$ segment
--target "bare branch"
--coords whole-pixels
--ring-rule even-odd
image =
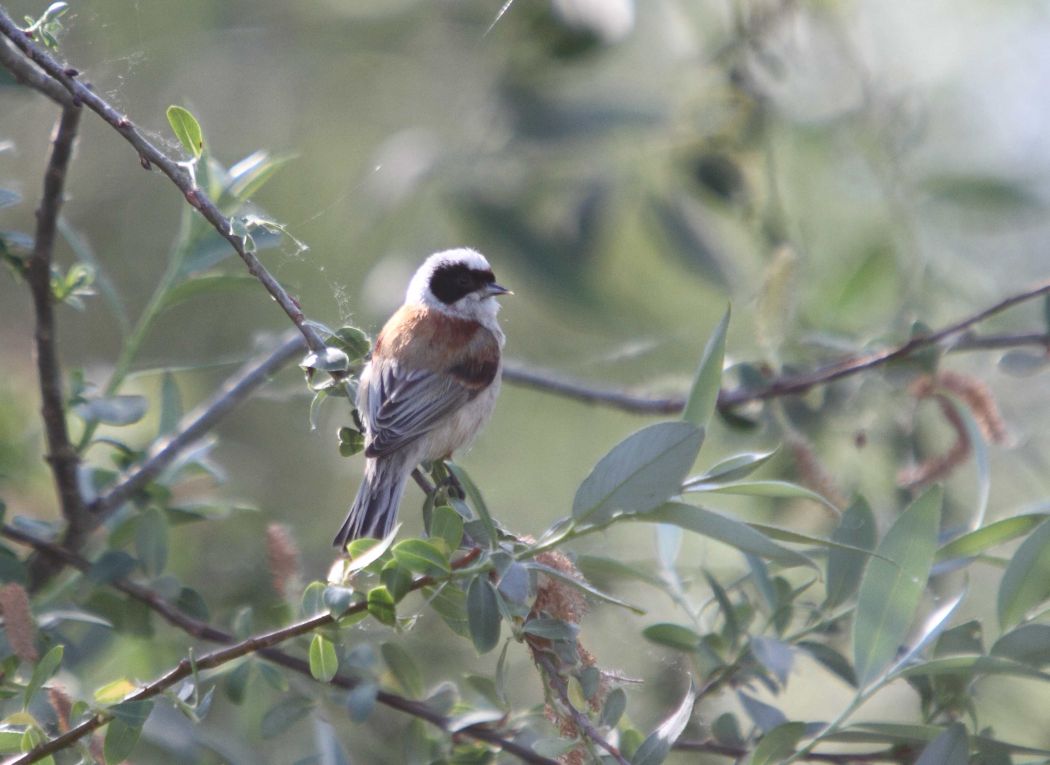
[[[0,65],[9,70],[17,81],[42,93],[61,106],[74,106],[74,101],[70,93],[57,82],[42,71],[15,49],[7,39],[0,37]]]
[[[51,156],[45,173],[41,203],[36,212],[37,222],[33,252],[27,269],[27,281],[31,291],[35,314],[35,349],[42,404],[42,414],[48,450],[46,459],[51,468],[62,511],[72,538],[80,540],[86,526],[86,515],[77,480],[79,457],[69,438],[66,417],[61,367],[58,358],[52,288],[51,284],[53,252],[58,217],[63,199],[65,180],[78,128],[81,110],[72,105],[64,107],[53,137]]]
[[[251,653],[304,675],[311,676],[308,662],[275,648],[279,643],[338,621],[329,614],[322,614],[280,629],[238,642],[232,634],[186,614],[173,606],[153,590],[126,579],[116,579],[107,584],[144,604],[174,626],[197,638],[227,646],[200,657],[194,663],[198,669],[214,668],[234,659]],[[63,734],[12,761],[8,765],[27,765],[63,749],[107,723],[112,718],[104,713],[99,713]],[[91,563],[76,552],[26,533],[8,525],[2,525],[0,535],[30,547],[84,573],[91,568]],[[498,747],[525,762],[535,765],[558,765],[554,761],[508,739],[495,730],[477,725],[456,732]],[[380,691],[376,700],[383,705],[426,721],[445,731],[450,731],[453,721],[423,704],[386,691]],[[142,700],[156,696],[193,674],[193,668],[187,658],[161,677],[128,696],[126,700]],[[474,548],[452,563],[452,569],[459,569],[473,564],[481,550]],[[341,688],[353,689],[360,681],[344,675],[336,675],[329,683]],[[424,576],[416,579],[410,589],[414,591],[434,584],[434,578]],[[367,605],[360,603],[352,606],[345,614],[357,613],[366,609]]]
[[[185,449],[210,431],[223,418],[305,349],[303,337],[293,336],[285,341],[263,360],[251,362],[226,381],[213,397],[185,418],[176,433],[154,443],[146,460],[133,468],[114,486],[89,505],[95,524],[100,523],[154,479]]]
[[[259,280],[299,330],[312,351],[322,351],[326,345],[316,331],[307,321],[299,305],[269,272],[252,252],[245,249],[243,239],[233,233],[231,222],[201,188],[196,187],[189,172],[174,160],[159,150],[130,120],[97,94],[90,85],[71,74],[72,70],[61,64],[47,51],[32,42],[0,7],[0,33],[68,92],[76,105],[83,104],[96,113],[122,135],[138,152],[143,163],[157,166],[182,192],[187,202],[199,212],[234,249],[244,262],[250,274]],[[37,82],[27,79],[27,83],[37,88]]]
[[[944,349],[948,353],[1004,349],[1031,346],[1041,347],[1050,354],[1050,333],[1040,332],[980,336],[968,331],[976,324],[1015,305],[1050,294],[1050,282],[1006,298],[992,306],[934,332],[916,336],[904,343],[879,352],[850,356],[810,372],[774,378],[764,386],[723,389],[718,397],[718,408],[724,412],[747,403],[801,393],[842,378],[875,369],[891,362],[903,359],[931,346],[943,343],[958,335],[957,339]],[[616,390],[597,388],[583,381],[572,380],[548,371],[529,369],[524,364],[505,363],[503,377],[508,383],[546,392],[586,403],[601,405],[631,413],[646,415],[677,414],[685,407],[685,396],[651,397]]]

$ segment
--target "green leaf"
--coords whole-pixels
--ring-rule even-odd
[[[923,750],[915,765],[968,765],[970,751],[968,734],[966,726],[957,722],[950,725]]]
[[[731,456],[719,462],[700,476],[689,480],[706,484],[735,481],[745,478],[766,463],[777,453],[775,449],[769,452],[759,453],[744,453]]]
[[[174,134],[186,151],[196,158],[200,157],[203,151],[203,137],[201,128],[195,117],[183,107],[172,105],[167,110],[167,118]]]
[[[841,514],[839,509],[831,502],[819,494],[809,489],[789,482],[776,480],[763,480],[741,481],[726,483],[708,483],[698,480],[687,482],[682,488],[686,492],[712,493],[754,496],[777,498],[795,498],[812,500],[821,504],[833,511],[837,516]]]
[[[862,574],[870,556],[849,550],[833,549],[828,554],[827,568],[825,609],[832,609],[844,603],[855,594],[859,586]],[[845,512],[831,537],[833,541],[866,550],[873,550],[876,544],[877,532],[875,518],[867,501],[859,495]]]
[[[371,341],[367,333],[357,327],[345,326],[335,332],[327,341],[331,345],[344,351],[350,359],[355,361],[365,358],[371,349]]]
[[[376,620],[385,625],[392,626],[396,623],[396,611],[395,602],[392,596],[385,586],[380,585],[371,589],[367,596],[367,610]]]
[[[380,579],[396,602],[400,602],[411,590],[413,579],[412,572],[395,560],[391,560],[384,565],[380,573]]]
[[[0,209],[2,209],[16,205],[20,202],[22,198],[21,195],[14,191],[9,189],[0,188]]]
[[[394,559],[409,570],[428,575],[441,576],[448,574],[451,570],[447,555],[433,543],[422,539],[408,539],[400,542],[392,548]]]
[[[482,573],[475,576],[468,585],[466,597],[467,615],[471,638],[478,654],[486,654],[498,644],[501,630],[501,617],[498,601],[498,595],[489,580],[487,574]]]
[[[793,753],[798,742],[806,734],[806,724],[801,722],[788,722],[779,725],[763,735],[748,761],[748,765],[771,765],[785,760]]]
[[[268,710],[264,715],[261,722],[262,739],[270,739],[281,735],[294,724],[308,715],[314,709],[314,702],[309,698],[299,695],[292,695],[284,698]]]
[[[574,641],[578,633],[578,626],[559,619],[544,617],[528,619],[523,626],[523,631],[534,636],[556,641]]]
[[[352,540],[347,546],[347,550],[352,558],[346,568],[346,573],[348,574],[365,569],[382,557],[393,543],[402,524],[397,523],[392,529],[388,535],[381,540],[373,540],[366,538]]]
[[[411,698],[422,698],[425,688],[422,673],[410,654],[398,644],[388,641],[381,646],[381,651],[384,661],[403,691]]]
[[[993,645],[990,650],[991,655],[1009,658],[1036,667],[1050,663],[1050,625],[1040,624],[1025,624],[1008,633],[1001,636]]]
[[[73,410],[80,418],[89,423],[94,422],[117,426],[126,426],[139,421],[145,414],[148,408],[148,401],[144,396],[134,395],[119,395],[101,398],[96,398],[74,406]]]
[[[736,520],[700,507],[677,502],[669,502],[656,509],[634,518],[639,521],[669,523],[724,543],[744,552],[775,561],[787,567],[802,566],[817,568],[816,564],[806,556],[777,544],[763,534]]]
[[[622,600],[600,590],[591,585],[585,580],[576,578],[544,564],[534,562],[530,562],[525,565],[530,570],[539,571],[589,595],[598,600],[625,608],[641,615],[645,613],[644,609]]]
[[[603,705],[599,722],[602,727],[610,728],[615,728],[626,709],[627,701],[626,694],[622,688],[616,686],[608,695]]]
[[[872,558],[861,581],[853,630],[854,664],[860,687],[867,687],[894,658],[911,625],[928,578],[935,550],[942,498],[941,488],[935,487],[925,492],[902,513],[875,550],[882,558]]]
[[[1004,630],[1015,625],[1022,620],[1027,612],[1050,597],[1050,520],[1041,523],[1020,546],[1012,557],[1000,582],[997,603],[1000,626]]]
[[[64,646],[60,644],[50,649],[35,665],[29,682],[25,690],[23,708],[27,707],[45,682],[51,678],[59,669],[64,655]]]
[[[423,592],[429,605],[456,634],[465,637],[471,637],[466,604],[466,597],[464,591],[456,586],[446,585],[437,589],[431,588],[424,588]]]
[[[1041,672],[1026,664],[1002,657],[978,655],[954,655],[933,659],[907,667],[898,673],[900,677],[941,676],[959,676],[969,680],[979,675],[1003,675],[1050,681],[1050,673]]]
[[[631,765],[660,765],[666,758],[672,746],[684,730],[690,719],[696,696],[694,685],[690,677],[690,686],[678,708],[648,736],[636,750],[631,759]]]
[[[350,719],[356,722],[362,722],[368,718],[376,705],[379,689],[378,684],[370,680],[362,680],[351,690],[347,698],[347,706]]]
[[[309,650],[309,667],[311,675],[317,680],[327,683],[337,674],[339,663],[334,644],[321,634],[315,634],[312,639]]]
[[[976,557],[991,548],[1025,535],[1050,517],[1048,513],[1031,513],[1011,517],[996,521],[974,531],[962,535],[941,547],[938,551],[935,560],[939,562],[963,558]]]
[[[194,276],[179,283],[165,293],[160,303],[160,310],[167,310],[188,300],[200,297],[210,298],[244,289],[250,289],[259,283],[256,278],[246,274],[239,274],[215,272],[206,272]]]
[[[975,507],[973,517],[970,522],[970,529],[977,529],[983,524],[990,493],[990,469],[987,442],[981,429],[976,422],[973,412],[970,407],[957,396],[949,392],[940,394],[948,401],[963,424],[970,444],[973,451],[974,461],[977,473],[977,489]]]
[[[183,413],[181,399],[177,383],[174,376],[169,370],[164,370],[161,381],[161,404],[158,428],[158,437],[166,436],[174,431]]]
[[[643,630],[643,637],[655,643],[681,651],[694,652],[698,650],[702,639],[700,635],[691,629],[680,625],[669,623],[660,623],[648,627]]]
[[[434,508],[430,523],[430,536],[445,540],[448,550],[453,551],[458,549],[463,538],[464,522],[462,516],[451,507],[447,505],[441,505]]]
[[[703,431],[688,422],[665,422],[649,426],[629,436],[602,458],[580,486],[574,498],[572,517],[578,523],[587,522],[597,525],[610,521],[618,512],[640,513],[653,509],[678,492],[682,481],[694,462],[703,439]]]
[[[698,428],[705,429],[716,407],[720,386],[725,353],[726,337],[731,310],[728,306],[725,313],[708,340],[703,351],[689,396],[682,415],[683,420],[693,423]]]
[[[365,434],[355,428],[349,427],[343,427],[338,430],[337,436],[339,440],[339,452],[341,457],[351,457],[363,451],[365,447]]]
[[[462,486],[472,506],[477,513],[484,527],[490,546],[495,546],[500,538],[496,525],[486,504],[480,490],[467,471],[457,464],[446,460],[445,465]]]
[[[141,735],[141,727],[136,728],[131,726],[119,719],[114,719],[108,725],[104,740],[103,751],[106,765],[118,765],[126,760],[132,753]]]
[[[228,214],[237,206],[248,200],[272,177],[274,173],[293,158],[291,155],[272,156],[266,151],[257,151],[230,167],[229,171],[230,181],[219,197],[219,208]]]
[[[166,564],[168,552],[168,524],[165,514],[156,507],[152,507],[141,514],[135,533],[135,549],[141,565],[146,574],[154,577],[163,572]]]

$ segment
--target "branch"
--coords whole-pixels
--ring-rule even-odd
[[[226,381],[211,399],[185,418],[180,429],[172,435],[155,443],[145,461],[131,469],[111,488],[88,505],[78,525],[69,524],[61,544],[72,551],[79,549],[87,535],[160,474],[182,452],[216,426],[218,422],[267,381],[274,374],[303,350],[305,341],[295,334],[261,361],[251,361]],[[53,555],[36,556],[29,564],[29,578],[31,589],[37,589],[55,575],[61,568],[60,559]]]
[[[312,678],[308,662],[286,653],[274,646],[291,638],[337,622],[330,614],[322,614],[286,627],[238,642],[232,634],[186,614],[173,606],[155,591],[126,579],[115,579],[108,584],[144,604],[174,626],[197,638],[227,646],[200,657],[192,664],[187,658],[156,680],[128,696],[125,700],[140,700],[154,697],[193,674],[193,665],[199,670],[213,668],[250,653],[255,653],[267,660]],[[48,741],[7,765],[27,765],[63,749],[102,726],[112,718],[104,712],[100,712],[64,734]],[[27,546],[85,573],[92,564],[77,553],[60,545],[44,540],[4,524],[0,529],[0,535]],[[543,757],[487,728],[480,726],[461,729],[455,732],[498,747],[532,765],[558,765],[553,760]],[[380,691],[376,700],[385,706],[426,721],[448,733],[453,721],[421,703],[386,691]],[[454,570],[472,564],[480,554],[480,548],[473,548],[451,565]],[[329,683],[341,688],[353,689],[360,681],[344,675],[336,675]],[[411,587],[412,591],[435,584],[434,578],[425,576],[415,579]],[[366,610],[367,604],[359,603],[350,607],[344,616]]]
[[[68,91],[18,52],[6,38],[0,38],[0,65],[9,70],[18,82],[42,93],[59,105],[65,107],[74,105],[73,98]]]
[[[305,349],[303,337],[292,336],[261,361],[254,361],[244,367],[227,380],[213,397],[184,419],[179,431],[154,443],[147,458],[123,476],[119,482],[89,505],[96,524],[100,523],[157,477],[179,454],[210,431],[215,425],[288,363]]]
[[[63,66],[48,52],[31,41],[0,7],[0,33],[72,96],[72,104],[86,105],[125,138],[137,151],[144,166],[156,165],[182,192],[187,202],[198,211],[233,248],[245,263],[250,274],[259,280],[296,326],[312,351],[321,352],[326,346],[314,328],[308,324],[299,305],[269,272],[252,252],[245,249],[243,239],[232,232],[231,221],[223,214],[203,190],[194,185],[192,177],[181,165],[154,146],[132,122],[96,93],[90,84],[77,79],[76,70]],[[53,88],[43,86],[39,79],[26,76],[23,81],[52,97]],[[11,70],[25,73],[26,67],[18,67]]]
[[[33,252],[28,265],[27,277],[35,312],[35,349],[47,450],[46,460],[51,468],[63,515],[67,521],[70,537],[78,541],[82,538],[86,524],[86,515],[77,480],[79,457],[69,438],[65,412],[66,404],[57,349],[52,284],[52,263],[57,221],[63,198],[66,176],[80,119],[80,108],[70,105],[64,106],[54,134],[51,153],[44,179],[42,199],[36,212],[37,222]]]
[[[850,356],[810,372],[774,378],[764,386],[723,389],[718,396],[718,410],[725,412],[747,403],[803,393],[814,387],[876,368],[908,357],[923,349],[945,342],[957,334],[961,337],[944,349],[946,353],[1004,349],[1031,346],[1041,347],[1050,354],[1050,333],[1025,333],[981,336],[968,331],[977,323],[1021,303],[1050,294],[1050,282],[1006,298],[992,306],[934,332],[916,336],[904,343],[879,352]],[[523,365],[511,362],[504,365],[503,378],[509,383],[561,396],[586,403],[601,405],[631,413],[646,415],[677,414],[685,407],[684,396],[653,397],[594,387],[585,382],[569,379],[547,371],[529,369]]]

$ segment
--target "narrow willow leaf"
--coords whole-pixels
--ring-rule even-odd
[[[889,672],[894,673],[898,672],[901,668],[906,667],[930,644],[938,638],[947,626],[950,620],[961,604],[966,594],[966,590],[964,587],[960,592],[940,606],[936,611],[929,615],[911,646],[901,654]]]
[[[662,623],[649,626],[641,632],[645,638],[655,643],[685,652],[694,652],[698,650],[702,639],[700,635],[691,629],[680,625],[668,623]]]
[[[577,523],[587,522],[597,525],[607,522],[618,513],[641,513],[655,508],[679,491],[679,486],[694,462],[703,439],[703,431],[688,422],[664,422],[649,426],[629,436],[602,458],[580,486],[574,498],[572,516]]]
[[[713,493],[755,496],[777,498],[788,498],[808,499],[823,505],[829,509],[837,516],[841,515],[841,511],[830,501],[818,493],[799,485],[784,481],[774,480],[764,480],[738,481],[726,483],[705,483],[698,479],[687,483],[682,487],[684,492]]]
[[[164,371],[161,381],[161,403],[158,430],[158,438],[167,435],[174,431],[183,413],[181,398],[177,383],[174,376],[169,369]]]
[[[960,536],[939,548],[935,561],[941,562],[953,559],[975,557],[998,545],[1023,536],[1047,519],[1050,515],[1046,513],[1031,513],[1002,519]]]
[[[316,679],[322,682],[328,682],[334,677],[338,670],[338,660],[334,644],[321,634],[315,634],[312,639],[309,650],[309,667],[311,675]]]
[[[558,570],[540,563],[530,562],[524,565],[530,570],[539,571],[584,592],[598,600],[625,608],[639,615],[644,614],[646,610],[615,597],[592,586],[586,581],[568,575]]]
[[[45,682],[55,674],[60,666],[64,655],[64,646],[60,644],[53,647],[38,661],[34,667],[30,680],[25,689],[23,707],[27,707]]]
[[[608,728],[614,728],[621,718],[626,709],[627,701],[626,694],[622,688],[616,687],[608,695],[603,705],[599,722],[601,726]]]
[[[73,411],[86,422],[96,422],[109,425],[122,426],[133,424],[142,419],[148,408],[148,400],[144,396],[134,395],[118,395],[92,399],[73,407]]]
[[[498,595],[489,580],[487,574],[478,574],[469,583],[466,597],[467,615],[471,638],[478,653],[484,654],[491,650],[498,644],[501,628],[501,617],[498,601]]]
[[[941,488],[935,487],[925,492],[902,513],[875,550],[883,557],[870,560],[860,584],[853,634],[854,663],[860,687],[867,687],[893,659],[907,634],[928,579],[936,546],[942,498]]]
[[[451,552],[458,549],[462,541],[464,526],[463,518],[451,507],[447,505],[441,505],[434,508],[430,523],[430,535],[436,538],[443,539]]]
[[[172,105],[167,110],[167,118],[174,134],[186,151],[196,158],[200,157],[203,151],[203,137],[201,128],[195,117],[183,107]]]
[[[816,564],[806,556],[777,544],[764,535],[746,524],[703,508],[678,502],[669,502],[634,519],[639,521],[669,523],[700,534],[732,546],[742,551],[775,561],[787,567],[802,566],[817,568]]]
[[[107,728],[103,746],[104,757],[107,765],[116,765],[123,762],[130,756],[140,737],[141,731],[153,707],[153,701],[129,701],[117,705],[107,710],[114,715]]]
[[[355,540],[349,543],[348,548],[353,547],[352,558],[346,569],[347,574],[365,569],[373,563],[380,559],[393,543],[402,524],[395,524],[394,528],[381,540],[374,542],[362,552],[354,553],[365,540]]]
[[[1025,624],[1012,631],[1001,636],[991,647],[990,652],[993,656],[999,656],[1012,659],[1036,667],[1040,667],[1050,662],[1050,625],[1040,624]]]
[[[835,549],[829,553],[827,565],[827,588],[825,608],[831,609],[844,603],[855,594],[860,584],[862,574],[870,556],[864,553],[847,550]],[[858,496],[844,513],[838,525],[831,535],[833,541],[865,550],[873,550],[876,544],[877,534],[875,518],[866,500]]]
[[[683,412],[683,420],[690,422],[700,428],[706,428],[715,409],[720,388],[725,351],[726,337],[731,310],[728,306],[726,311],[705,345],[688,399]]]
[[[200,297],[216,298],[220,295],[255,286],[259,283],[256,278],[246,274],[238,274],[215,272],[205,272],[181,282],[165,293],[160,305],[161,309],[167,310],[188,300]]]
[[[761,701],[738,690],[737,696],[742,705],[757,727],[764,733],[768,733],[787,723],[788,721],[783,711],[776,707]]]
[[[802,722],[788,722],[780,725],[763,735],[748,761],[748,765],[770,765],[784,761],[793,753],[798,742],[806,734],[807,728],[806,724]]]
[[[736,481],[745,478],[766,463],[779,451],[775,449],[769,452],[759,453],[743,453],[726,458],[715,465],[703,474],[686,482],[688,483],[695,482],[703,484]]]
[[[383,660],[405,693],[413,698],[419,698],[423,696],[425,688],[422,674],[414,659],[406,650],[396,643],[388,642],[380,646]]]
[[[446,466],[459,482],[466,493],[471,505],[477,513],[484,527],[490,546],[495,546],[499,539],[499,532],[480,490],[467,471],[460,466],[452,462],[445,462]]]
[[[1019,547],[1012,557],[1000,582],[997,605],[1000,627],[1005,630],[1019,623],[1030,609],[1050,598],[1050,519],[1039,525]]]
[[[898,673],[902,677],[937,676],[955,675],[969,680],[979,675],[1001,675],[1022,677],[1044,681],[1050,681],[1050,673],[1041,672],[1026,664],[1002,657],[978,655],[955,655],[933,659],[907,668]]]
[[[968,733],[965,726],[961,723],[956,722],[945,728],[944,732],[935,739],[925,748],[917,761],[915,765],[968,765],[970,750]]]
[[[392,596],[385,586],[380,585],[371,589],[367,595],[367,610],[376,620],[385,625],[392,626],[396,623],[396,611],[395,602]]]
[[[168,523],[165,515],[159,508],[151,507],[142,513],[135,531],[135,548],[140,564],[148,576],[156,577],[162,573],[166,565],[168,553]]]
[[[665,760],[673,745],[687,725],[691,716],[696,696],[695,688],[690,677],[690,685],[679,707],[647,737],[636,750],[631,760],[631,765],[659,765]]]

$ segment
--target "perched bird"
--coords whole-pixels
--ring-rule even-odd
[[[500,386],[504,335],[497,322],[499,304],[494,298],[511,292],[497,283],[487,259],[473,249],[461,248],[432,254],[415,273],[408,287],[404,304],[386,323],[375,342],[373,353],[360,378],[357,403],[365,428],[365,476],[347,516],[333,543],[341,549],[352,539],[363,537],[383,538],[394,524],[406,482],[419,462],[449,457],[452,452],[469,444],[491,415]]]

